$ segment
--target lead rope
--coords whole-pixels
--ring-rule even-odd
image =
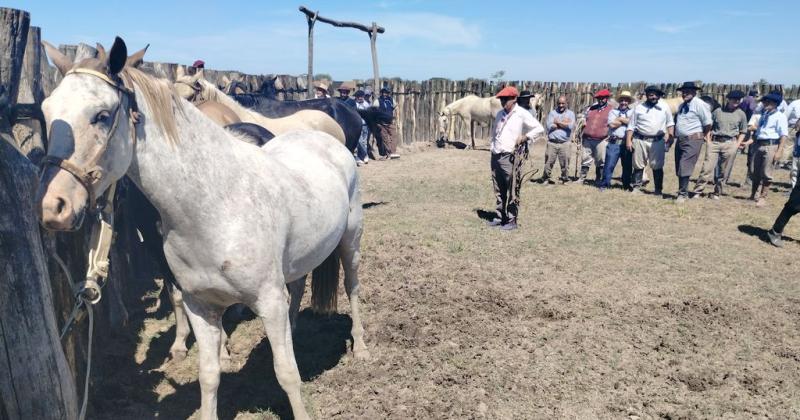
[[[113,239],[113,201],[117,183],[112,183],[107,194],[106,202],[98,215],[98,222],[93,227],[90,242],[91,243],[86,280],[79,283],[73,283],[71,275],[66,265],[56,252],[54,257],[64,273],[76,298],[76,302],[60,334],[61,341],[69,331],[78,317],[81,306],[87,310],[88,319],[87,362],[81,408],[78,419],[81,420],[85,419],[88,398],[92,358],[94,320],[93,306],[101,300],[103,288],[109,273],[109,264],[108,257]]]

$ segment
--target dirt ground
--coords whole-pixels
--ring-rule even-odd
[[[787,171],[778,172],[779,183],[766,208],[755,208],[744,189],[731,188],[732,195],[719,201],[699,199],[681,205],[647,194],[636,196],[614,189],[601,193],[591,186],[526,184],[523,188],[519,230],[509,233],[487,228],[480,214],[493,208],[488,152],[421,147],[393,162],[371,162],[361,169],[366,222],[360,275],[367,343],[373,356],[368,362],[354,361],[349,350],[349,307],[342,291],[338,315],[322,317],[303,310],[294,338],[309,413],[320,419],[339,419],[740,418],[800,418],[800,294],[797,259],[800,243],[790,239],[782,250],[766,244],[762,238],[785,201]],[[127,331],[118,332],[99,347],[89,417],[102,419],[183,418],[196,416],[200,404],[195,345],[184,362],[165,361],[175,331],[167,302],[159,306],[156,282],[152,294],[143,298],[142,313]],[[288,401],[275,380],[270,350],[259,320],[226,323],[233,362],[220,384],[219,411],[222,419],[291,419]],[[665,192],[674,193],[677,187],[671,157],[667,164]],[[784,234],[800,239],[800,219],[792,222]],[[738,157],[734,180],[743,181],[745,156]],[[542,168],[543,145],[536,145],[533,166]]]

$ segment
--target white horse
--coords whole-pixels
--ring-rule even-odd
[[[358,270],[363,222],[357,170],[351,154],[331,135],[313,131],[297,131],[278,136],[262,148],[232,139],[229,133],[177,96],[167,80],[155,79],[130,66],[125,43],[118,37],[108,55],[100,46],[98,58],[84,60],[74,66],[60,52],[50,57],[65,77],[43,104],[50,144],[37,196],[41,222],[47,229],[72,230],[80,226],[85,212],[112,182],[127,174],[161,213],[165,256],[182,290],[184,304],[197,339],[199,351],[200,418],[206,420],[217,418],[217,390],[220,380],[221,316],[227,306],[241,301],[261,317],[273,352],[275,375],[289,399],[295,418],[308,419],[301,395],[301,380],[293,353],[287,285],[290,290],[292,310],[299,303],[306,274],[322,264],[330,268],[329,275],[314,281],[312,303],[319,311],[334,311],[340,261],[345,270],[345,288],[351,303],[353,350],[355,358],[368,357],[358,303]]]
[[[495,117],[502,108],[501,104],[498,98],[492,97],[479,97],[475,95],[469,95],[445,106],[439,114],[439,136],[452,140],[455,138],[455,116],[460,116],[470,127],[470,132],[471,148],[475,149],[474,128],[476,123],[481,123],[489,125],[493,123]],[[535,110],[540,107],[539,103],[542,97],[536,93],[530,100],[531,105]]]

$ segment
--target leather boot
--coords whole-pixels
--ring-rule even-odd
[[[766,205],[766,200],[769,189],[770,183],[769,181],[763,181],[762,183],[760,196],[756,202],[756,206],[758,207],[762,207]]]
[[[595,167],[595,172],[596,176],[595,181],[595,185],[600,185],[603,180],[603,175],[604,165],[600,165]]]
[[[641,192],[642,181],[643,177],[643,170],[634,169],[632,176],[632,192]]]
[[[759,185],[759,183],[753,182],[751,182],[751,194],[749,199],[752,200],[756,200],[756,195],[758,191]]]
[[[663,192],[663,177],[664,173],[662,168],[657,170],[653,170],[654,185],[655,189],[654,193],[657,195],[661,195]]]

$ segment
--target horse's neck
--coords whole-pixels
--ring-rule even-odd
[[[217,89],[209,82],[201,80],[202,91],[205,97],[210,100],[212,99],[217,102],[231,109],[242,121],[247,122],[255,123],[263,126],[273,132],[275,128],[271,126],[273,122],[273,120],[246,108],[227,95]]]
[[[201,112],[188,103],[183,103],[185,116],[176,115],[178,141],[172,145],[163,131],[154,121],[156,117],[148,107],[144,98],[137,94],[137,101],[144,116],[144,122],[139,129],[144,131],[136,145],[134,159],[127,173],[159,211],[165,223],[172,227],[185,226],[189,223],[224,211],[228,188],[236,183],[241,173],[241,149],[244,145],[237,142],[223,129],[201,114]]]

